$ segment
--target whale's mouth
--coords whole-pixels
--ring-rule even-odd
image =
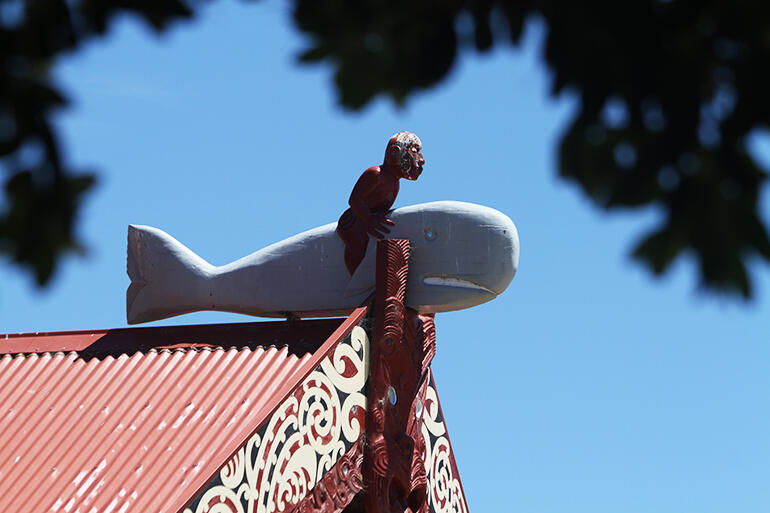
[[[471,281],[453,276],[441,275],[437,276],[424,276],[422,281],[426,285],[442,286],[478,290],[483,291],[498,296],[497,292],[484,286]]]

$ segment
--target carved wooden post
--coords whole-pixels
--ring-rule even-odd
[[[409,240],[379,240],[377,247],[377,272],[374,311],[374,333],[370,356],[370,383],[368,415],[366,424],[367,438],[364,465],[365,504],[367,513],[427,512],[427,481],[424,462],[425,445],[420,428],[430,363],[435,353],[435,328],[432,315],[422,315],[404,306],[409,256]]]

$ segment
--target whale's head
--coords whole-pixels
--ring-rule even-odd
[[[518,266],[519,244],[517,229],[509,217],[494,209],[474,204],[452,201],[440,201],[396,209],[390,218],[395,222],[389,238],[405,238],[410,240],[410,262],[405,303],[421,312],[444,312],[471,307],[492,300],[505,290],[515,275]]]

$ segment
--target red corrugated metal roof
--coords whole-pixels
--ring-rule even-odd
[[[85,359],[82,352],[90,346],[77,336],[63,345],[79,344],[81,352],[5,355],[0,363],[0,511],[87,513],[178,511],[311,370],[347,328],[361,318],[365,309],[359,309],[346,321],[337,320],[338,328],[316,352],[297,357],[296,349],[271,347],[154,349],[127,355]],[[5,353],[28,352],[33,336],[16,336],[15,346],[0,344]],[[47,334],[60,342],[38,340],[40,347],[55,346],[71,334]],[[188,345],[191,339],[169,338],[163,338],[167,345]],[[152,338],[153,331],[166,329],[144,328],[143,335]],[[135,344],[147,343],[134,332]],[[91,332],[80,332],[75,335],[92,338]]]

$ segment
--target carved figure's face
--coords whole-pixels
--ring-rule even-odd
[[[389,163],[397,166],[403,178],[410,180],[417,180],[421,173],[425,162],[422,152],[422,145],[420,140],[414,133],[408,132],[400,132],[391,138],[388,147],[388,151],[386,157],[386,162],[390,159]]]

